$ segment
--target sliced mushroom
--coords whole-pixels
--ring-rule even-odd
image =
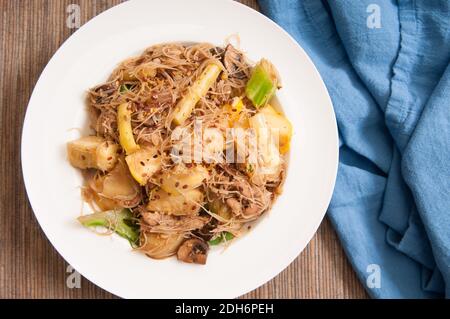
[[[228,44],[225,50],[224,56],[223,59],[223,63],[225,67],[228,72],[230,77],[234,77],[240,79],[242,79],[246,77],[246,73],[242,69],[240,65],[244,64],[244,58],[243,54],[236,49],[230,44]]]
[[[189,263],[204,264],[206,263],[207,255],[209,247],[207,243],[200,239],[195,238],[189,239],[184,242],[179,248],[177,254],[177,259]]]
[[[224,49],[220,47],[214,47],[215,48],[211,48],[209,51],[214,57],[218,58],[222,57],[224,53]]]
[[[212,219],[200,229],[193,232],[194,235],[199,237],[206,241],[208,241],[212,238],[215,233],[212,232],[212,229],[213,230],[217,227],[218,223],[216,219]]]
[[[90,91],[95,92],[95,95],[101,98],[107,97],[111,95],[118,90],[119,84],[119,82],[117,81],[112,81],[96,86]]]

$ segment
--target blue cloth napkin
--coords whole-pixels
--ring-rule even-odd
[[[328,213],[351,263],[370,296],[378,298],[419,298],[450,297],[450,30],[450,1],[440,0],[259,0],[262,11],[291,34],[309,54],[323,78],[333,101],[340,135],[340,158],[337,182]]]

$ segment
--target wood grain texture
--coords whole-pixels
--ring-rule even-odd
[[[68,289],[66,285],[67,275],[67,264],[52,247],[41,230],[35,219],[25,193],[20,164],[20,142],[22,125],[28,101],[35,83],[46,64],[56,50],[75,30],[66,27],[66,6],[72,3],[79,4],[81,8],[81,22],[84,23],[106,9],[121,2],[117,0],[87,0],[83,1],[67,0],[0,0],[0,126],[1,130],[0,143],[0,286],[0,298],[113,298],[115,297],[82,278],[81,288]],[[317,233],[302,254],[286,269],[279,275],[268,283],[244,296],[242,298],[363,298],[368,297],[352,270],[329,222],[325,219]],[[259,9],[255,0],[242,1],[255,9]]]

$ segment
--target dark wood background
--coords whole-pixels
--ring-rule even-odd
[[[66,6],[72,3],[79,4],[81,8],[81,23],[84,23],[101,12],[121,2],[120,0],[0,0],[0,126],[1,130],[0,143],[0,195],[0,298],[114,298],[114,296],[82,278],[80,289],[67,287],[67,264],[52,247],[41,230],[35,219],[27,199],[23,183],[20,162],[20,145],[21,131],[28,101],[38,77],[50,58],[58,48],[75,30],[66,26]],[[367,295],[350,266],[329,221],[325,219],[315,236],[304,251],[291,265],[275,278],[261,287],[247,294],[243,298],[366,298]],[[247,5],[258,10],[256,0],[242,0]]]

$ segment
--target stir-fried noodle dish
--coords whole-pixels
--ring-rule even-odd
[[[73,166],[82,170],[85,182],[82,188],[82,196],[94,212],[77,218],[81,224],[99,233],[115,233],[129,241],[133,248],[152,258],[160,259],[175,255],[179,260],[190,263],[205,264],[210,246],[227,244],[251,229],[252,223],[268,211],[281,191],[286,169],[286,155],[289,150],[292,128],[290,123],[274,103],[275,92],[282,87],[276,68],[266,58],[252,64],[241,51],[230,44],[220,47],[205,43],[195,44],[168,43],[151,46],[139,56],[123,61],[112,73],[107,81],[89,90],[87,101],[92,134],[69,142],[67,146],[68,158]]]

